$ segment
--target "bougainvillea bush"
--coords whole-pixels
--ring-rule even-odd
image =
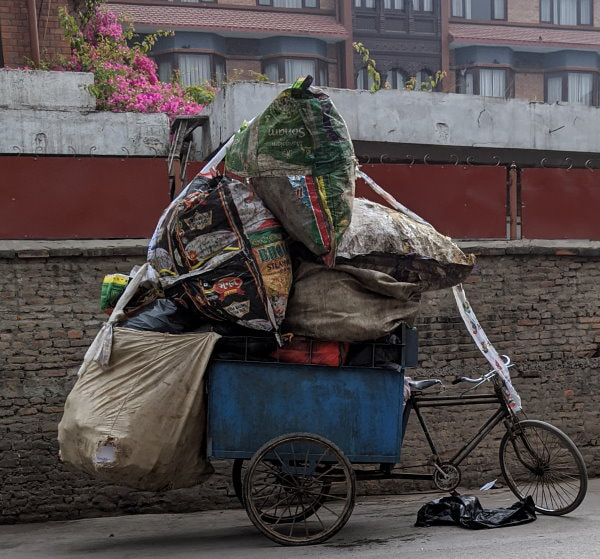
[[[203,105],[196,101],[200,99],[211,101],[217,91],[208,84],[187,89],[175,80],[171,82],[162,82],[157,78],[157,64],[146,55],[158,38],[170,34],[162,31],[145,36],[139,42],[134,42],[135,35],[132,29],[122,26],[115,14],[101,8],[102,0],[86,0],[83,10],[76,17],[63,8],[60,9],[60,22],[71,48],[71,56],[45,64],[45,69],[72,71],[92,72],[95,77],[94,84],[88,89],[97,98],[97,109],[118,112],[165,112],[172,118],[177,115],[193,115],[202,111]],[[199,87],[202,91],[202,96],[197,95]]]

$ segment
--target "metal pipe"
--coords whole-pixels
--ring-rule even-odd
[[[517,226],[518,214],[518,188],[517,183],[518,179],[517,174],[517,167],[514,163],[510,165],[509,174],[509,213],[510,235],[510,240],[514,240],[518,239],[518,230]]]
[[[40,63],[40,51],[38,27],[36,4],[36,0],[27,0],[27,3],[29,15],[29,28],[31,48],[32,60],[37,67]]]
[[[442,0],[439,7],[440,13],[440,25],[441,47],[441,70],[445,73],[446,77],[442,83],[442,91],[449,93],[454,92],[455,87],[454,84],[455,80],[450,80],[450,61],[449,38],[449,2]]]
[[[348,38],[343,41],[341,57],[341,66],[343,67],[341,88],[355,89],[354,76],[354,57],[352,19],[352,0],[342,0],[341,7],[341,22],[348,34]]]

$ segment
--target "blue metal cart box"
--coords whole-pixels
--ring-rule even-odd
[[[262,445],[280,435],[297,432],[318,434],[336,444],[353,463],[399,463],[403,432],[402,425],[404,376],[402,372],[384,369],[344,367],[340,368],[297,364],[213,361],[208,372],[208,455],[217,458],[251,458]]]

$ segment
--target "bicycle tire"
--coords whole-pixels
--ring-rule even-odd
[[[519,499],[523,499],[529,495],[534,499],[536,511],[548,515],[564,515],[576,509],[584,499],[587,489],[587,470],[582,456],[576,446],[567,435],[551,424],[536,420],[523,420],[517,422],[512,429],[507,430],[500,444],[499,455],[501,471],[509,488]]]
[[[263,514],[262,518],[265,522],[280,523],[290,523],[300,521],[308,518],[318,510],[325,499],[330,489],[330,484],[323,484],[321,494],[314,502],[312,506],[305,509],[300,513],[296,515],[291,515],[287,517],[283,517],[275,515]],[[232,468],[232,482],[235,494],[243,508],[245,508],[243,489],[243,481],[247,467],[246,460],[242,459],[235,459]]]
[[[355,475],[349,460],[335,444],[316,434],[304,433],[290,433],[271,440],[258,450],[251,460],[243,480],[245,505],[248,516],[259,531],[276,543],[289,546],[308,545],[322,543],[334,535],[346,524],[354,508],[356,486]],[[318,487],[321,483],[327,486],[327,493],[323,495]],[[273,522],[273,516],[278,516],[279,520]],[[280,522],[291,517],[291,522]],[[318,500],[318,507],[315,507],[315,496]],[[308,521],[314,513],[315,520]]]

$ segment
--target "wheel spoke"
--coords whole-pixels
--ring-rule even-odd
[[[326,440],[314,435],[291,435],[277,438],[259,450],[250,462],[244,480],[244,504],[251,520],[259,530],[278,543],[290,544],[315,543],[324,541],[340,529],[347,522],[354,504],[355,480],[351,465],[339,450]],[[336,495],[330,495],[331,487],[335,487]]]
[[[575,446],[568,437],[551,425],[534,420],[524,420],[517,425],[513,435],[505,435],[501,445],[500,463],[503,473],[509,486],[520,499],[531,494],[539,511],[550,514],[564,514],[576,508],[584,497],[587,486],[587,479],[585,465]]]
[[[345,501],[347,497],[343,497],[335,495],[329,494],[324,495],[324,493],[307,490],[305,490],[305,492],[318,497],[324,497],[326,501],[327,500],[336,500]]]

